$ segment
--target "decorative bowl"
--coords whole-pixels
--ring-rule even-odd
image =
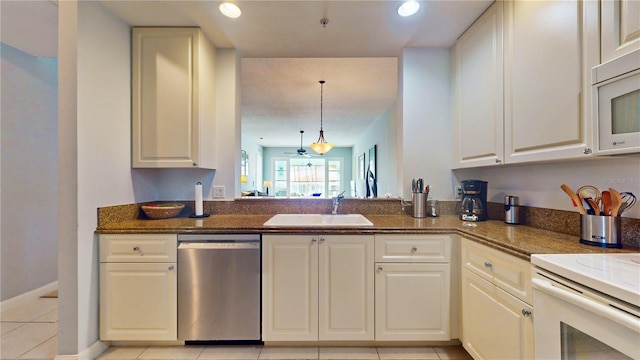
[[[175,217],[184,209],[185,205],[180,203],[149,203],[151,204],[142,205],[141,207],[144,213],[151,219],[166,219]]]

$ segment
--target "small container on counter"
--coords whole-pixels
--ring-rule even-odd
[[[426,217],[427,213],[427,201],[428,193],[422,192],[412,192],[413,218],[422,218]]]
[[[513,196],[507,195],[504,199],[504,205],[505,217],[504,222],[507,224],[520,224],[520,210],[519,199],[517,196]]]
[[[580,216],[580,226],[581,228],[580,243],[608,248],[622,248],[621,237],[621,218],[617,216],[586,215],[582,214]]]

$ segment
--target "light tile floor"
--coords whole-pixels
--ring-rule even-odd
[[[334,360],[406,360],[429,359],[470,360],[471,358],[462,347],[413,347],[407,348],[385,347],[282,347],[243,346],[144,346],[140,347],[112,347],[99,356],[97,360],[268,360],[284,360],[288,359],[303,360],[311,359]],[[2,360],[52,360],[57,355],[58,343],[58,300],[54,298],[40,298],[30,303],[7,310],[0,313],[0,354]]]

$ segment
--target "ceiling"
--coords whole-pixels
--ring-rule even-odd
[[[300,146],[299,130],[305,130],[305,144],[317,140],[320,117],[320,79],[325,80],[323,118],[325,137],[338,146],[352,146],[352,134],[359,134],[396,101],[398,94],[398,59],[404,48],[421,47],[450,47],[466,28],[488,8],[494,0],[435,0],[419,1],[421,8],[414,16],[406,18],[398,17],[396,9],[402,2],[383,0],[314,1],[302,0],[278,1],[267,0],[237,1],[243,15],[236,19],[225,18],[218,10],[219,1],[159,0],[102,0],[102,4],[132,26],[199,26],[217,48],[236,48],[241,57],[242,125],[243,138],[248,137],[265,146]],[[51,56],[57,42],[50,39],[58,24],[51,24],[52,12],[57,13],[57,0],[29,1],[2,1],[2,42],[9,36],[17,38],[15,46],[37,56]],[[7,32],[5,20],[10,19],[17,30]],[[323,18],[330,20],[325,28],[319,21]],[[4,16],[10,7],[12,16]]]

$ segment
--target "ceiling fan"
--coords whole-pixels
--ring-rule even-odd
[[[296,150],[296,153],[284,153],[286,154],[290,154],[290,156],[301,156],[306,157],[319,156],[315,154],[308,154],[306,150],[303,147],[303,137],[304,131],[302,130],[300,130],[301,141],[301,145],[299,149]]]

